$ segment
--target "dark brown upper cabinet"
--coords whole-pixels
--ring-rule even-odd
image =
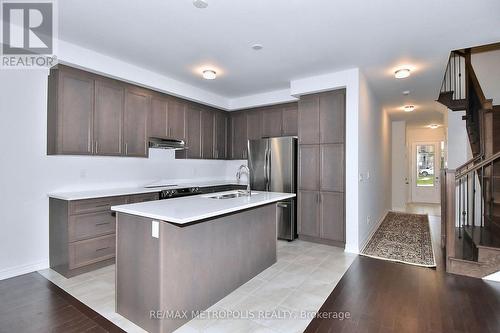
[[[228,154],[228,119],[229,117],[227,112],[221,111],[215,111],[215,159],[226,159],[229,157]]]
[[[311,190],[318,191],[320,188],[320,149],[319,145],[299,145],[299,189],[306,190]]]
[[[282,136],[298,136],[298,106],[296,102],[292,104],[284,107],[282,115]]]
[[[276,107],[270,108],[264,108],[262,112],[262,137],[277,137],[282,136],[282,108]]]
[[[99,79],[95,81],[95,105],[93,133],[94,135],[94,154],[101,155],[122,155],[123,149],[123,142],[122,144],[123,132],[124,107],[125,99],[125,91],[124,86],[117,82],[109,80],[103,80]]]
[[[344,143],[345,127],[345,90],[341,89],[319,95],[319,99],[320,143]]]
[[[231,155],[231,159],[247,159],[247,116],[246,112],[240,112],[231,113]]]
[[[150,113],[151,103],[151,98],[149,93],[145,90],[133,87],[131,87],[126,89],[124,120],[124,152],[126,156],[137,157],[148,157],[148,118]]]
[[[345,172],[344,167],[345,163],[344,148],[344,144],[340,143],[341,144],[323,144],[320,148],[320,180],[320,190],[325,191],[344,192]]]
[[[262,114],[259,108],[254,110],[246,111],[247,123],[247,139],[249,140],[260,139],[262,138]]]
[[[172,98],[168,100],[167,132],[167,138],[175,139],[180,140],[186,140],[186,133],[185,118],[186,120],[185,114],[187,106],[187,102],[182,101],[176,98]]]
[[[201,159],[201,116],[202,112],[199,106],[192,104],[188,104],[186,111],[186,134],[187,138],[186,143],[188,148],[185,152],[186,158],[195,159]]]
[[[151,99],[150,129],[150,136],[152,137],[167,138],[169,129],[167,126],[168,102],[167,98],[160,96],[153,95]]]
[[[75,155],[89,155],[93,154],[94,143],[93,134],[94,94],[95,85],[93,76],[89,73],[59,65],[63,70],[51,69],[48,81],[48,92],[47,153],[50,155],[58,154]]]
[[[201,158],[206,159],[212,159],[216,158],[215,153],[215,113],[212,109],[204,107],[201,112],[201,133],[202,149]]]
[[[298,124],[298,128],[299,144],[317,144],[320,142],[319,127],[319,95],[309,95],[307,96],[302,96],[298,104],[299,110]]]

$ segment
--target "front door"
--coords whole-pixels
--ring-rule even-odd
[[[412,183],[411,196],[411,201],[419,203],[440,203],[440,187],[439,183],[441,152],[441,147],[440,142],[417,142],[412,144],[412,148],[411,179]]]

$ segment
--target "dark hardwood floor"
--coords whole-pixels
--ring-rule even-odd
[[[420,333],[431,332],[459,333],[464,332],[500,332],[500,283],[486,282],[480,279],[469,278],[445,273],[443,263],[443,254],[439,245],[439,218],[432,217],[431,222],[434,249],[437,263],[437,269],[431,269],[396,263],[359,256],[352,265],[323,305],[320,311],[333,312],[350,312],[351,320],[314,319],[306,329],[305,333],[322,332],[356,332],[369,333],[373,332],[394,333],[416,332]]]
[[[0,333],[25,333],[34,332],[38,333],[55,332],[125,332],[118,327],[37,273],[32,273],[0,281]]]

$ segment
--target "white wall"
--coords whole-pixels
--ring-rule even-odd
[[[2,159],[0,165],[0,279],[10,276],[48,267],[48,200],[46,193],[61,190],[75,190],[100,187],[140,185],[160,179],[234,179],[237,166],[243,161],[174,160],[173,151],[151,150],[150,159],[138,158],[92,157],[46,156],[47,71],[35,71],[5,70],[0,72],[0,111],[2,119],[0,127]]]
[[[485,96],[488,99],[493,99],[493,105],[500,105],[500,50],[495,50],[493,51],[473,54],[471,58],[472,65]]]
[[[469,160],[470,152],[470,146],[468,136],[466,129],[466,122],[461,118],[465,115],[465,111],[454,111],[448,110],[447,125],[447,169],[455,169]]]
[[[364,246],[380,221],[391,207],[391,123],[388,115],[382,108],[374,96],[370,87],[362,75],[360,75],[359,88],[359,141],[358,145],[359,171],[358,199],[359,211],[359,239],[360,249]]]
[[[404,211],[406,207],[408,191],[408,158],[406,144],[406,121],[393,121],[392,124],[392,170],[392,209],[396,211]]]
[[[359,93],[359,68],[348,70],[305,78],[291,81],[290,87],[290,95],[297,97],[302,95],[343,88],[346,88],[346,141],[345,145],[346,153],[346,186],[345,190],[346,206],[346,242],[345,251],[355,253],[359,252],[358,217],[358,151],[359,133],[358,129],[359,125],[358,120],[360,96]]]

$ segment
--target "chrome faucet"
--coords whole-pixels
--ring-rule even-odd
[[[246,190],[248,195],[251,196],[250,177],[250,172],[249,168],[245,165],[241,165],[238,169],[236,175],[238,182],[239,183],[240,183],[241,177],[241,175],[245,173],[247,176],[248,181],[247,186],[247,190]]]

